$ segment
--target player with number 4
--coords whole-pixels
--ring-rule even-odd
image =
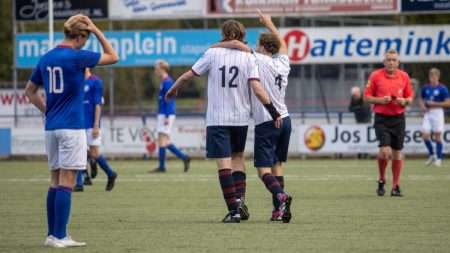
[[[269,31],[260,34],[257,44],[257,48],[254,52],[245,44],[237,40],[221,42],[214,45],[212,47],[232,48],[254,53],[259,70],[260,79],[263,86],[277,110],[281,114],[282,124],[280,128],[276,128],[273,124],[270,115],[264,108],[262,104],[253,96],[252,99],[252,116],[255,122],[254,153],[254,166],[257,168],[259,176],[272,195],[273,207],[271,221],[282,221],[286,223],[290,222],[291,216],[290,208],[291,196],[287,202],[287,206],[282,206],[277,196],[284,191],[284,176],[282,163],[287,161],[288,150],[291,132],[291,122],[285,101],[285,96],[288,83],[288,77],[290,70],[290,64],[289,60],[287,46],[271,19],[270,15],[263,14],[260,10],[258,10],[260,21]],[[278,181],[280,187],[276,184],[272,184],[274,180]]]
[[[204,54],[192,67],[192,69],[181,75],[166,95],[166,100],[174,97],[181,86],[194,76],[208,74],[208,100],[206,121],[207,125],[206,134],[206,139],[207,158],[215,159],[217,164],[220,184],[229,212],[221,222],[227,223],[238,223],[242,220],[248,219],[248,212],[244,203],[245,189],[245,178],[244,151],[251,109],[250,100],[250,88],[258,99],[268,111],[275,126],[279,128],[282,120],[279,113],[264,90],[259,80],[259,74],[254,55],[238,50],[223,48],[210,48]],[[243,42],[245,37],[245,27],[236,20],[228,20],[222,24],[222,41],[228,41],[237,40]],[[280,199],[285,202],[289,196],[280,194]]]

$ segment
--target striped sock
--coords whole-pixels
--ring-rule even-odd
[[[246,186],[246,175],[244,172],[240,171],[234,171],[232,174],[234,182],[235,192],[236,190],[236,196],[238,199],[245,200]]]
[[[275,177],[279,183],[281,187],[283,190],[284,192],[284,176],[275,176]],[[274,195],[272,195],[272,199],[274,208],[275,208],[280,205],[278,198]]]
[[[222,169],[218,171],[220,184],[222,189],[224,199],[227,205],[229,211],[236,210],[237,210],[238,206],[237,201],[233,178],[231,169]]]
[[[270,173],[265,173],[261,178],[264,183],[266,187],[272,194],[272,196],[276,198],[279,193],[283,193],[283,190],[280,184],[274,176]],[[279,204],[278,203],[274,203],[277,205],[274,207],[278,208]]]

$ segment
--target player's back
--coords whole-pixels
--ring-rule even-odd
[[[95,109],[97,105],[102,103],[103,89],[103,82],[98,76],[94,75],[90,75],[84,82],[84,102],[83,100],[84,107],[85,129],[93,128],[94,123],[95,119]]]
[[[250,105],[249,80],[254,79],[260,79],[254,57],[252,54],[233,49],[217,48],[213,48],[206,51],[202,63],[208,65],[208,95],[207,122],[207,126],[218,125],[239,126],[248,125],[250,114]],[[205,68],[198,67],[196,63],[193,67],[193,71],[196,72],[196,69],[205,70]]]
[[[275,107],[282,117],[289,116],[287,107],[285,103],[285,96],[288,83],[288,77],[290,70],[290,65],[288,56],[283,54],[275,55],[272,57],[259,53],[255,53],[256,61],[259,70],[260,80]],[[253,117],[256,124],[272,120],[273,119],[253,93],[252,96],[252,103]]]
[[[65,129],[84,129],[84,124],[83,100],[84,98],[84,69],[87,67],[93,67],[99,61],[100,54],[82,50],[76,50],[70,47],[58,46],[42,56],[37,66],[32,75],[32,81],[39,85],[41,84],[44,86],[46,98],[46,130]]]

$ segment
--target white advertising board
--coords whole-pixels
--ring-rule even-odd
[[[205,1],[193,0],[109,0],[109,17],[112,19],[165,19],[200,18],[203,16],[205,5]]]
[[[378,151],[378,143],[376,138],[375,131],[372,125],[302,125],[298,127],[299,137],[299,152],[304,154],[337,153],[351,154],[360,153],[369,153],[376,154]],[[421,137],[421,125],[415,124],[407,124],[405,134],[404,153],[409,154],[426,154],[427,152]],[[450,152],[450,128],[447,124],[442,135],[444,146],[444,152]]]
[[[41,115],[38,109],[32,105],[28,99],[25,95],[23,89],[18,89],[15,95],[14,89],[0,89],[0,116],[14,116],[14,104],[16,99],[17,103],[17,111],[18,115],[22,116]]]
[[[450,59],[450,26],[397,26],[393,27],[341,27],[309,28],[284,28],[279,30],[288,46],[288,53],[292,64],[331,63],[348,63],[381,62],[385,52],[391,48],[396,49],[399,53],[401,62],[448,62]]]

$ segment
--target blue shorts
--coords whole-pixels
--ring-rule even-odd
[[[206,132],[206,154],[207,158],[224,158],[231,157],[231,153],[238,153],[244,151],[246,142],[248,126],[208,126]]]
[[[291,122],[290,117],[286,117],[282,119],[282,124],[281,128],[276,128],[273,121],[268,121],[260,124],[255,127],[254,155],[254,166],[257,168],[268,167],[272,167],[278,162],[286,162],[287,160],[289,144],[291,132]]]

